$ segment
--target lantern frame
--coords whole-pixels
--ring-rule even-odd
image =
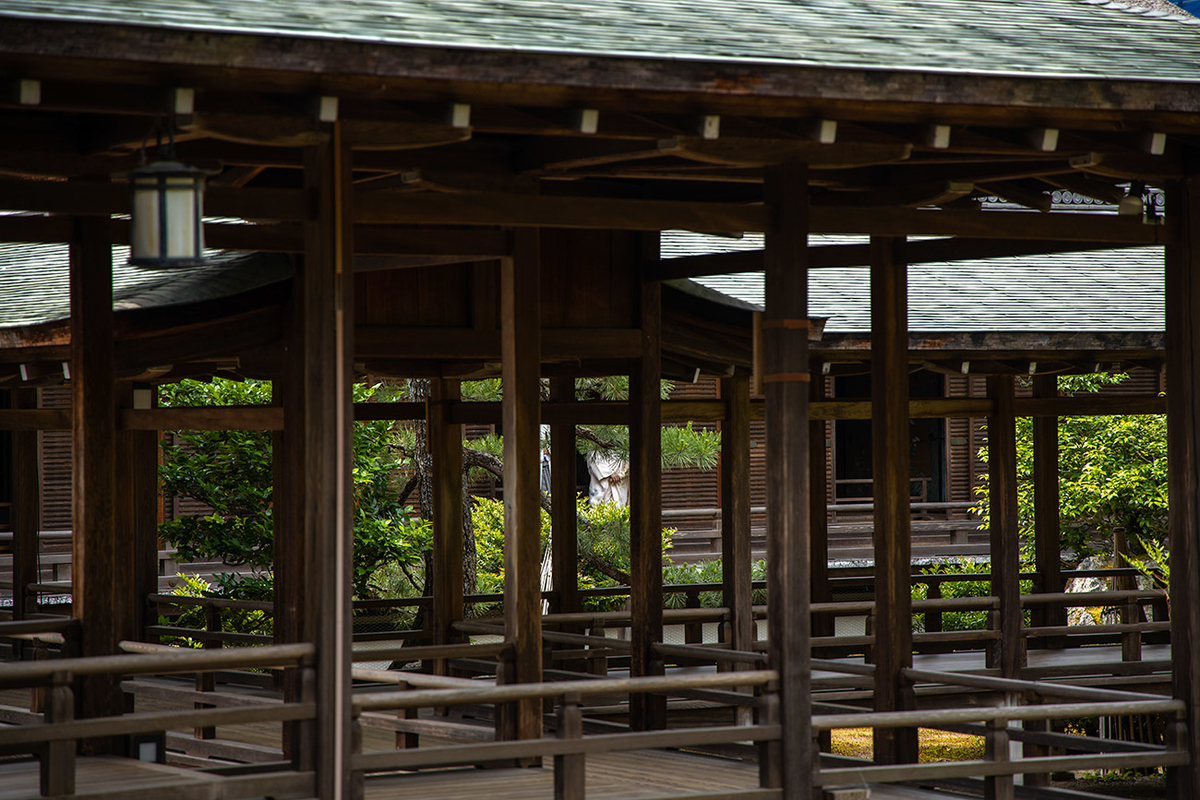
[[[148,269],[173,269],[205,265],[202,217],[206,172],[174,160],[169,154],[166,159],[160,159],[132,170],[128,175],[131,215],[129,264]]]

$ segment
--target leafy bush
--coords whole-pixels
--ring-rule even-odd
[[[988,612],[984,610],[942,612],[942,629],[947,631],[987,629],[988,624]],[[932,575],[965,575],[990,573],[991,565],[985,561],[975,562],[965,559],[955,559],[945,563],[928,566],[921,570],[921,574]],[[986,597],[991,595],[991,580],[967,580],[941,583],[941,594],[943,598]],[[912,588],[912,600],[923,600],[928,598],[928,584],[915,582]],[[924,630],[924,613],[913,614],[913,628],[917,631]],[[1020,591],[1025,594],[1032,592],[1032,580],[1021,580]],[[1032,565],[1027,564],[1022,566],[1023,571],[1032,569]],[[1027,610],[1025,624],[1029,623]]]

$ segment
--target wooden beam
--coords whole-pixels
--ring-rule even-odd
[[[724,639],[732,649],[747,652],[752,649],[755,638],[755,625],[751,605],[751,574],[750,419],[749,376],[742,372],[721,380],[721,393],[727,409],[721,428],[721,450],[720,463],[722,571],[723,603],[730,611],[729,632]]]
[[[499,360],[501,347],[495,330],[478,330],[470,328],[428,328],[372,325],[357,327],[356,359],[416,357],[455,360]],[[640,355],[640,334],[635,328],[590,328],[562,329],[546,328],[541,331],[542,345],[540,356],[543,361],[588,358],[634,358]]]
[[[1014,381],[1013,376],[988,376],[987,381],[988,395],[993,404],[993,411],[988,417],[988,454],[991,579],[992,595],[999,598],[1000,637],[996,642],[997,662],[1003,677],[1017,678],[1024,663],[1024,643],[1021,633],[1023,622],[1019,583],[1020,563],[1020,546],[1018,517],[1015,414],[1013,401]]]
[[[115,413],[111,251],[106,218],[84,217],[75,220],[75,237],[70,249],[73,499],[72,614],[81,621],[81,652],[87,656],[114,655],[126,626],[124,616],[134,610],[119,602],[114,581],[117,532],[115,526],[114,501],[116,482],[116,417]],[[117,715],[124,711],[118,676],[95,676],[82,679],[79,702],[83,718]],[[112,741],[92,743],[93,752],[114,752],[118,745]]]
[[[144,409],[124,408],[119,412],[119,428],[128,431],[193,430],[283,430],[285,420],[284,407],[270,406],[242,406],[238,407],[151,408]]]
[[[153,430],[119,430],[117,434],[117,468],[123,477],[117,486],[116,504],[118,540],[116,557],[122,563],[113,577],[119,601],[131,609],[132,617],[124,621],[127,630],[121,632],[123,639],[144,640],[144,627],[148,622],[146,597],[158,591],[158,498],[159,433]],[[118,406],[123,409],[151,408],[155,391],[150,386],[123,382],[118,385]]]
[[[1168,184],[1168,212],[1177,235],[1166,246],[1166,303],[1168,400],[1169,518],[1171,563],[1170,592],[1171,599],[1172,681],[1173,696],[1187,703],[1186,716],[1172,727],[1173,734],[1182,738],[1190,757],[1188,765],[1168,770],[1169,795],[1177,800],[1194,797],[1200,792],[1200,424],[1200,210],[1200,165],[1191,162],[1185,179]]]
[[[832,598],[829,581],[829,556],[827,500],[829,481],[827,458],[829,441],[827,434],[827,421],[813,417],[812,408],[821,403],[826,397],[826,379],[814,367],[810,390],[809,460],[810,480],[810,547],[812,598],[813,603],[831,602]],[[816,614],[813,620],[813,636],[831,636],[835,634],[835,619],[832,615]]]
[[[664,669],[661,658],[654,653],[654,645],[663,641],[662,590],[661,386],[662,305],[660,284],[642,279],[640,283],[638,312],[640,319],[642,352],[637,371],[630,376],[630,471],[631,635],[630,675],[634,677],[662,675]],[[639,694],[630,697],[630,726],[637,731],[666,728],[666,699],[664,695]],[[642,263],[651,263],[658,259],[658,238],[656,234],[642,236]]]
[[[39,535],[41,519],[40,466],[39,436],[36,430],[15,431],[12,436],[12,462],[13,502],[11,523],[13,532],[13,566],[12,571],[13,619],[24,619],[28,614],[37,612],[37,596],[28,594],[26,586],[38,582]],[[14,408],[32,410],[38,407],[38,389],[21,388],[10,391]]]
[[[1059,593],[1065,590],[1061,572],[1061,558],[1058,417],[1046,415],[1033,418],[1035,562],[1036,566],[1035,591],[1045,593]],[[1067,625],[1065,606],[1043,605],[1033,607],[1032,623],[1034,627]],[[1057,378],[1051,374],[1033,377],[1033,392],[1036,399],[1052,399],[1058,397]],[[1049,644],[1062,644],[1055,640],[1047,640]]]
[[[807,238],[809,231],[806,167],[798,163],[766,169],[764,189],[766,202],[773,223],[765,241],[765,285],[767,302],[764,321],[767,430],[767,516],[769,663],[779,674],[779,718],[782,730],[776,771],[770,768],[762,777],[769,788],[780,788],[785,800],[811,797],[814,762],[811,716],[809,497],[808,331],[807,326]]]
[[[426,415],[428,439],[433,471],[433,532],[431,596],[432,627],[435,644],[447,644],[462,640],[452,626],[464,617],[463,509],[463,437],[462,426],[449,422],[448,405],[461,398],[460,382],[451,380],[432,380]]]
[[[912,666],[911,535],[909,449],[907,327],[907,276],[903,239],[872,236],[871,297],[871,328],[874,345],[871,360],[873,494],[874,498],[875,608],[875,711],[902,711],[915,709],[915,696],[902,671]],[[877,764],[916,763],[917,754],[916,728],[875,728],[874,733],[874,759]]]
[[[329,141],[305,149],[304,189],[315,201],[315,214],[306,223],[306,251],[299,280],[302,302],[299,310],[303,334],[299,391],[303,393],[304,480],[302,525],[305,544],[306,591],[303,618],[306,639],[317,644],[316,685],[317,718],[306,734],[311,738],[305,748],[314,751],[318,794],[337,800],[352,797],[351,764],[352,745],[350,694],[351,639],[351,584],[353,528],[351,375],[353,347],[352,245],[350,231],[350,150],[341,140],[339,122],[323,125]]]
[[[501,316],[504,448],[505,564],[505,639],[513,645],[513,656],[500,672],[503,683],[533,683],[542,679],[541,601],[540,590],[540,421],[539,414],[540,374],[539,368],[540,266],[538,231],[525,228],[514,235],[514,256],[501,260]],[[503,715],[498,715],[498,738],[519,739],[541,738],[541,700],[515,702]]]
[[[551,445],[552,559],[553,587],[556,592],[555,609],[558,613],[572,613],[580,610],[578,568],[577,513],[576,509],[577,460],[575,420],[564,416],[550,425]],[[570,410],[581,405],[575,402],[575,378],[551,378],[551,400]],[[549,419],[543,406],[543,421]]]

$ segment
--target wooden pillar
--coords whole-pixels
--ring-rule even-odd
[[[661,285],[655,281],[642,281],[640,288],[640,319],[642,350],[638,371],[630,377],[630,404],[632,417],[630,429],[631,597],[631,677],[663,675],[663,664],[653,651],[654,644],[662,641],[663,631],[662,615],[661,414]],[[638,694],[630,697],[630,724],[636,731],[666,727],[666,696]],[[643,235],[643,257],[648,264],[657,259],[658,232]]]
[[[811,420],[809,429],[810,465],[810,547],[812,598],[813,603],[829,602],[832,598],[829,583],[828,558],[827,467],[826,420]],[[813,636],[832,636],[834,632],[834,617],[827,615],[815,615],[813,622]],[[817,401],[826,399],[824,377],[814,373],[810,388],[810,400]]]
[[[739,373],[722,380],[721,392],[726,401],[726,415],[721,427],[721,450],[722,576],[724,605],[730,610],[728,642],[733,650],[750,651],[755,638],[751,591],[751,537],[749,375]]]
[[[560,613],[570,613],[580,610],[578,587],[578,555],[576,498],[577,494],[577,458],[575,428],[573,421],[551,425],[551,494],[552,516],[552,577],[555,594],[554,609]],[[551,401],[569,404],[575,401],[575,379],[559,377],[551,380]]]
[[[993,413],[988,417],[987,442],[988,446],[991,589],[993,595],[999,599],[1000,638],[996,644],[998,665],[1004,678],[1017,678],[1024,663],[1024,644],[1021,634],[1023,622],[1020,594],[1020,548],[1018,514],[1015,421],[1014,406],[1014,381],[1012,376],[994,376],[987,377],[987,393],[993,404]]]
[[[1033,418],[1035,559],[1036,567],[1035,592],[1061,593],[1065,589],[1061,567],[1060,507],[1058,417],[1037,416]],[[1033,626],[1065,626],[1067,622],[1066,606],[1042,605],[1032,609]],[[1033,378],[1033,393],[1035,397],[1044,398],[1058,397],[1057,378],[1053,375],[1040,375]],[[1061,648],[1064,641],[1057,636],[1045,640],[1046,646]]]
[[[501,261],[501,311],[504,453],[505,571],[505,637],[513,645],[513,657],[501,674],[505,683],[533,683],[542,679],[540,568],[540,311],[539,242],[537,229],[518,229],[514,234],[514,255]],[[542,736],[541,700],[514,702],[500,733],[506,738],[525,739]]]
[[[132,617],[122,622],[126,629],[119,631],[119,638],[142,639],[147,613],[147,595],[158,592],[158,527],[157,510],[158,488],[158,431],[122,431],[117,434],[117,470],[123,479],[117,487],[115,512],[118,549],[114,556],[120,565],[120,577],[115,579],[116,591],[124,594],[120,602],[129,606],[133,613]],[[122,383],[118,385],[117,403],[120,408],[150,409],[155,391],[151,387]]]
[[[38,567],[40,519],[40,462],[39,435],[36,430],[17,430],[12,433],[13,459],[13,610],[13,619],[23,619],[28,615],[37,611],[36,594],[28,593],[27,586],[38,581]],[[13,408],[34,409],[38,407],[38,390],[30,387],[12,390]]]
[[[809,385],[807,281],[808,188],[806,164],[787,164],[766,169],[764,191],[771,228],[766,234],[764,255],[766,307],[763,324],[767,437],[766,467],[769,663],[780,674],[779,697],[780,746],[779,785],[788,800],[813,797],[812,779],[814,752],[811,724],[810,584],[809,499]]]
[[[461,399],[460,381],[440,379],[431,381],[431,395],[427,402],[427,436],[433,468],[432,476],[434,508],[432,565],[432,627],[435,644],[444,644],[461,639],[451,626],[464,618],[463,554],[463,448],[462,425],[448,422],[448,404]]]
[[[316,683],[317,721],[309,730],[313,740],[301,744],[313,754],[319,796],[339,800],[350,796],[351,719],[350,690],[351,642],[351,590],[353,537],[352,450],[353,444],[351,378],[353,345],[352,238],[350,210],[351,152],[342,142],[340,124],[332,123],[321,126],[328,139],[305,150],[304,185],[313,202],[314,214],[305,224],[305,255],[298,283],[301,301],[297,309],[300,335],[296,389],[300,394],[302,487],[300,528],[305,546],[303,604],[300,621],[303,638],[317,646]]]
[[[901,671],[912,666],[911,541],[909,443],[910,439],[908,378],[907,269],[901,237],[871,237],[871,360],[875,581],[875,707],[878,712],[915,709],[914,695]],[[917,762],[916,728],[884,728],[874,730],[874,758],[877,764]]]
[[[1167,209],[1171,235],[1166,246],[1166,363],[1168,424],[1171,630],[1173,696],[1186,702],[1183,734],[1190,757],[1190,764],[1168,770],[1169,795],[1179,800],[1200,794],[1200,423],[1200,209],[1200,166],[1192,161],[1184,178],[1168,185]]]
[[[111,249],[108,217],[77,217],[70,249],[71,353],[73,474],[73,615],[81,620],[81,655],[98,656],[116,653],[119,634],[133,610],[124,605],[116,590],[116,538],[114,501],[116,482],[116,409],[114,395],[114,368]],[[88,676],[82,679],[79,707],[83,718],[121,714],[123,703],[117,676]],[[112,745],[97,744],[97,750],[110,750]]]

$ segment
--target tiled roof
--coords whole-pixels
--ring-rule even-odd
[[[113,253],[114,308],[118,310],[168,306],[226,297],[287,278],[292,273],[287,257],[240,253],[210,253],[212,264],[183,270],[151,271],[127,265],[128,247],[114,247]],[[68,247],[64,244],[34,244],[0,243],[0,328],[13,328],[62,320],[69,317]]]
[[[909,329],[914,332],[940,333],[1001,331],[1008,332],[1160,332],[1164,330],[1163,252],[1160,246],[1114,250],[996,258],[971,261],[916,264],[909,267]],[[814,269],[810,271],[809,314],[829,318],[824,330],[829,333],[864,333],[870,331],[870,281],[867,267]],[[762,236],[750,235],[736,240],[672,230],[663,234],[662,253],[665,258],[700,253],[762,248]],[[755,272],[693,279],[704,286],[761,307],[763,303],[763,273]],[[812,236],[811,245],[865,243],[865,237]]]
[[[337,0],[180,0],[168,3],[145,0],[0,0],[0,16],[23,16],[225,32],[242,32],[415,45],[706,60],[764,61],[833,67],[1107,78],[1200,80],[1200,21],[1114,0]]]

